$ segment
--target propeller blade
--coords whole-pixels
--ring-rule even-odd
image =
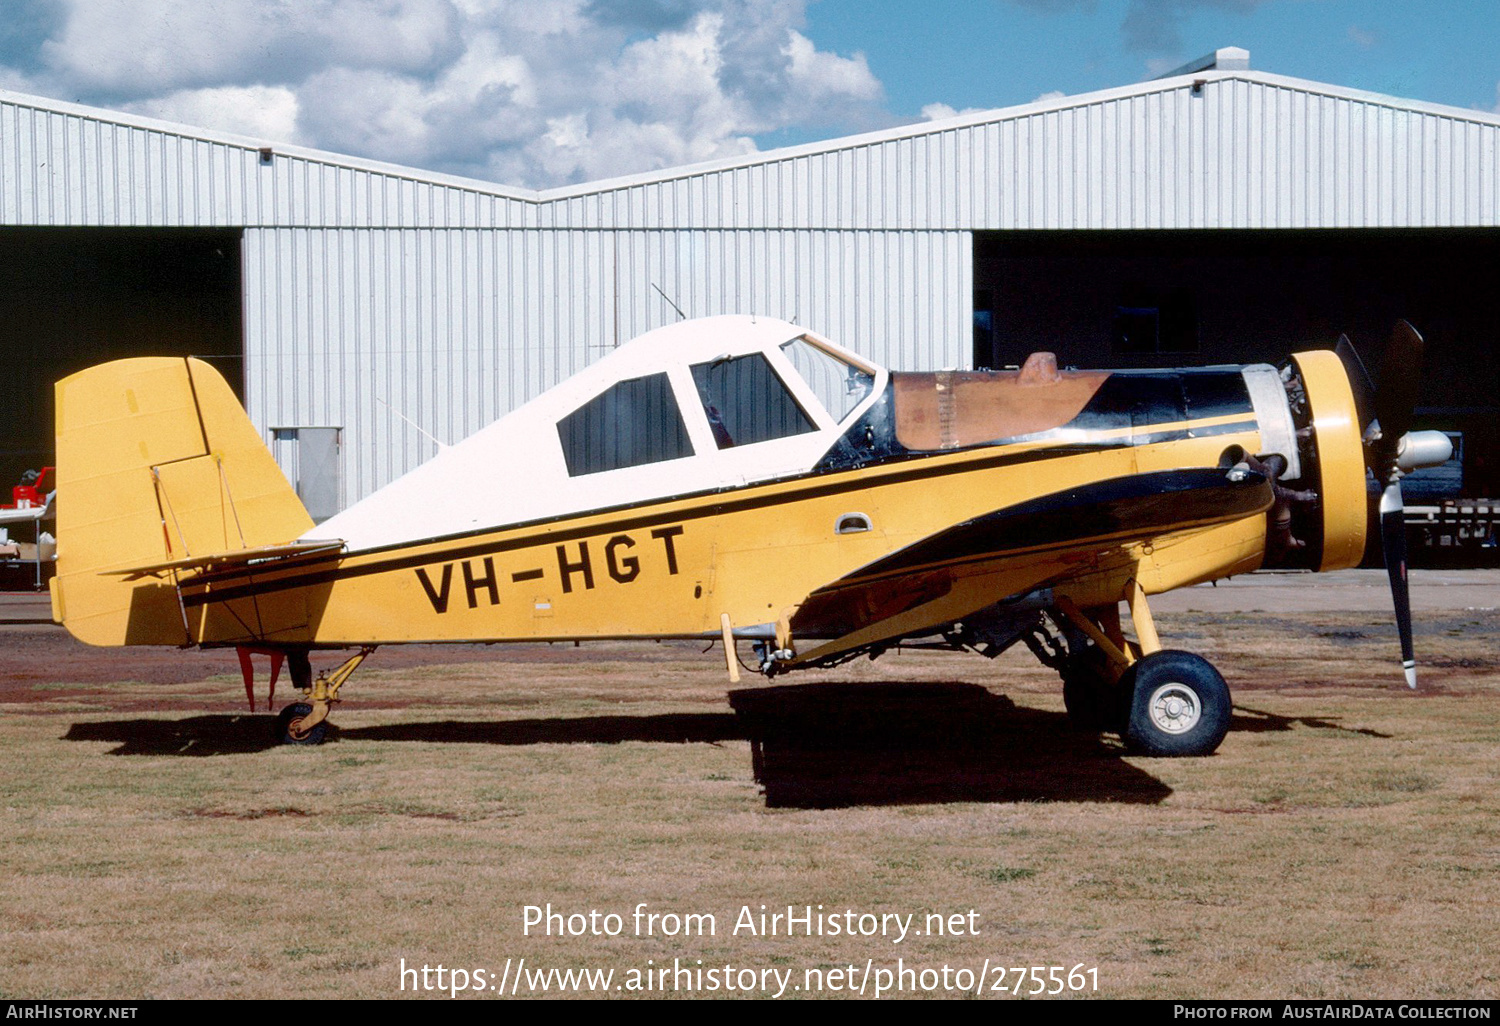
[[[1382,548],[1389,578],[1401,647],[1404,674],[1409,688],[1416,688],[1416,675],[1410,602],[1407,574],[1406,532],[1404,518],[1404,506],[1399,480],[1392,482],[1385,487],[1379,505]]]
[[[1382,492],[1379,507],[1382,549],[1390,583],[1401,647],[1404,674],[1409,688],[1416,688],[1416,676],[1409,592],[1404,505],[1400,483],[1401,475],[1398,458],[1402,440],[1411,428],[1420,383],[1425,344],[1421,336],[1409,322],[1399,319],[1393,327],[1382,361],[1380,386],[1374,393],[1374,411],[1380,434],[1367,446],[1367,461]]]
[[[1359,425],[1362,432],[1373,418],[1375,386],[1362,360],[1347,335],[1341,333],[1335,347],[1335,352],[1343,364],[1353,393],[1359,418]]]
[[[1380,385],[1375,394],[1375,414],[1381,430],[1380,454],[1387,459],[1393,459],[1400,439],[1410,429],[1420,384],[1424,347],[1422,336],[1406,320],[1398,320],[1394,326],[1382,360]],[[1390,467],[1372,467],[1382,487],[1387,483]]]

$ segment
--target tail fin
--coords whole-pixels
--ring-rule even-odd
[[[313,527],[311,520],[223,377],[207,363],[191,358],[137,358],[102,364],[66,378],[56,384],[58,573],[52,583],[53,616],[76,637],[93,645],[182,644],[192,641],[174,589],[158,581],[129,579],[109,571],[220,552],[289,542]]]

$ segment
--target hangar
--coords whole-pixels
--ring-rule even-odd
[[[435,445],[464,437],[632,336],[685,316],[755,312],[800,322],[892,368],[1006,366],[1043,347],[1073,365],[1116,367],[1282,359],[1292,348],[1326,344],[1346,330],[1373,360],[1394,317],[1409,317],[1430,341],[1421,425],[1465,430],[1470,494],[1499,494],[1500,312],[1487,294],[1500,269],[1500,117],[1251,70],[1246,51],[1228,47],[1153,81],[726,160],[547,190],[518,189],[0,91],[0,338],[10,399],[0,411],[0,482],[50,461],[51,380],[88,364],[124,355],[189,353],[213,358],[233,383],[308,507],[320,520],[424,461]]]

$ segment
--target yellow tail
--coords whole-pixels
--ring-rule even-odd
[[[203,640],[180,605],[169,574],[121,575],[124,569],[290,542],[312,527],[312,521],[222,376],[205,362],[189,358],[137,358],[102,364],[66,378],[56,384],[57,486],[57,574],[51,585],[53,617],[79,639],[94,645],[187,644]]]

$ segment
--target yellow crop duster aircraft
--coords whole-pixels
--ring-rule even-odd
[[[1446,437],[1407,431],[1422,340],[1404,321],[1393,334],[1383,387],[1362,415],[1346,365],[1334,351],[1301,352],[1283,369],[1265,365],[1146,372],[1060,371],[1050,354],[1033,355],[1019,371],[893,373],[786,321],[734,316],[680,322],[643,335],[316,528],[221,375],[197,359],[127,359],[91,368],[57,383],[58,573],[52,584],[53,617],[88,644],[238,647],[250,692],[249,652],[269,652],[306,694],[277,720],[284,741],[317,744],[344,681],[377,644],[672,638],[722,639],[730,678],[738,679],[736,640],[751,640],[763,674],[825,666],[906,643],[951,646],[993,656],[1019,640],[1061,673],[1070,717],[1089,729],[1117,731],[1146,754],[1203,755],[1217,748],[1231,720],[1230,696],[1221,675],[1200,656],[1161,648],[1147,596],[1271,565],[1329,570],[1357,564],[1365,543],[1367,465],[1387,489],[1382,511],[1408,678],[1414,682],[1398,479],[1403,471],[1447,458]],[[339,669],[313,680],[308,654],[321,649],[357,649]],[[1123,632],[1120,602],[1127,603],[1134,639]]]

